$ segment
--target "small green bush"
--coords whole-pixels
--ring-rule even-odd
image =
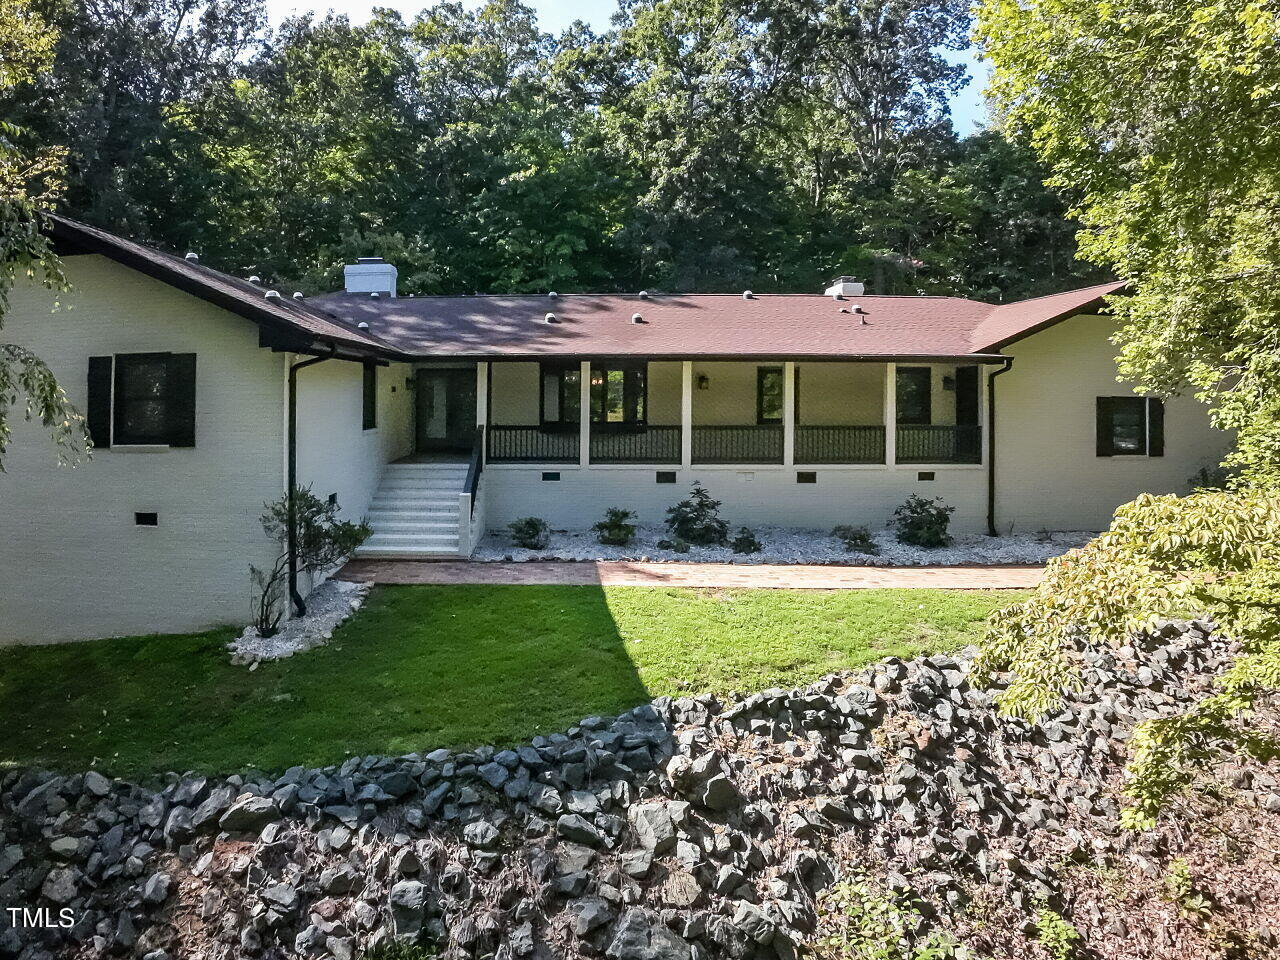
[[[1069,960],[1076,955],[1077,945],[1082,938],[1079,932],[1072,924],[1057,913],[1046,908],[1040,910],[1036,917],[1037,941],[1053,960]]]
[[[624,546],[631,542],[635,535],[636,526],[629,521],[633,520],[635,515],[632,511],[614,507],[608,508],[604,519],[593,525],[592,530],[596,532],[598,540],[602,544],[614,546]]]
[[[942,499],[926,499],[914,494],[895,510],[892,523],[897,532],[898,542],[928,548],[938,548],[950,544],[952,539],[948,533],[949,519],[955,508],[946,505]]]
[[[871,534],[866,526],[839,525],[832,529],[832,536],[843,541],[846,551],[861,553],[874,556],[880,554],[880,549],[873,539]]]
[[[714,500],[700,484],[695,482],[689,497],[679,502],[668,510],[666,525],[677,540],[683,540],[690,544],[701,546],[724,545],[728,538],[728,524],[719,515],[720,501]]]
[[[678,537],[673,539],[663,539],[658,541],[656,545],[659,549],[670,550],[677,553],[684,554],[690,552],[690,543]]]
[[[749,528],[742,526],[731,544],[732,549],[735,554],[752,554],[760,552],[762,545]]]
[[[528,549],[538,550],[546,547],[549,542],[549,526],[546,521],[540,518],[531,516],[521,518],[509,523],[508,528],[513,542],[518,546]]]
[[[812,947],[814,955],[821,960],[973,960],[970,952],[951,937],[939,931],[921,932],[921,913],[911,894],[892,891],[866,875],[856,875],[849,880],[835,884],[822,894],[818,904],[818,931],[821,937]]]

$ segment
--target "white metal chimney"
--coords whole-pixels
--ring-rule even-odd
[[[344,274],[345,288],[347,293],[368,294],[375,293],[392,297],[396,297],[396,285],[398,272],[395,266],[386,262],[380,257],[357,258],[357,264],[344,266]]]
[[[842,276],[835,279],[831,285],[824,291],[824,295],[836,298],[862,296],[865,292],[865,285],[847,276]]]

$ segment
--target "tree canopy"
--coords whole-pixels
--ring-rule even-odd
[[[429,7],[410,22],[385,9],[361,26],[339,16],[300,16],[269,30],[258,0],[149,3],[142,18],[128,0],[30,0],[58,31],[52,68],[32,85],[0,94],[0,110],[29,128],[40,144],[67,150],[67,210],[74,216],[177,251],[197,250],[207,263],[312,290],[333,289],[351,256],[380,254],[396,261],[406,293],[449,293],[598,290],[816,290],[835,273],[863,275],[877,292],[962,294],[995,300],[1037,295],[1095,279],[1078,261],[1063,201],[1041,183],[1047,172],[1032,152],[990,132],[958,139],[950,123],[949,100],[967,79],[946,53],[966,47],[970,21],[965,0],[623,0],[609,30],[599,34],[580,23],[553,37],[518,0],[492,0],[477,9],[451,1]]]
[[[1280,479],[1280,109],[1280,5],[1273,0],[983,0],[979,8],[979,37],[995,66],[991,90],[1006,130],[1031,146],[1053,172],[1053,182],[1075,189],[1073,215],[1081,222],[1081,255],[1132,282],[1130,296],[1116,297],[1113,306],[1121,321],[1122,373],[1143,389],[1166,394],[1190,387],[1211,404],[1220,425],[1238,430],[1236,461],[1248,479],[1274,486]]]

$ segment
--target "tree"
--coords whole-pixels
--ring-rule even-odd
[[[12,123],[0,122],[0,333],[9,304],[9,292],[20,279],[28,279],[58,290],[66,289],[66,278],[46,236],[47,218],[59,190],[63,153],[57,149],[32,150],[24,146],[26,131]],[[73,462],[88,445],[83,418],[71,404],[46,364],[25,347],[0,342],[0,470],[11,435],[10,415],[21,404],[25,420],[39,419],[52,434],[62,462]],[[36,79],[50,62],[55,36],[48,25],[29,8],[26,0],[0,0],[0,95]]]
[[[1005,129],[1030,143],[1053,172],[1053,184],[1075,191],[1081,255],[1131,282],[1130,295],[1114,298],[1122,376],[1142,390],[1166,394],[1189,388],[1210,405],[1217,424],[1238,431],[1238,446],[1230,461],[1242,467],[1245,480],[1270,485],[1280,483],[1280,166],[1280,62],[1275,41],[1280,32],[1280,7],[1267,0],[1126,0],[1100,5],[1094,0],[984,0],[979,7],[979,37],[995,66],[992,93]]]

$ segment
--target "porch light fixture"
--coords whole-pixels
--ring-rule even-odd
[[[705,374],[699,374],[697,378],[697,389],[701,390],[705,390],[709,389],[709,377]]]
[[[945,391],[954,391],[956,388],[956,381],[954,376],[946,375],[942,377],[942,386]]]

